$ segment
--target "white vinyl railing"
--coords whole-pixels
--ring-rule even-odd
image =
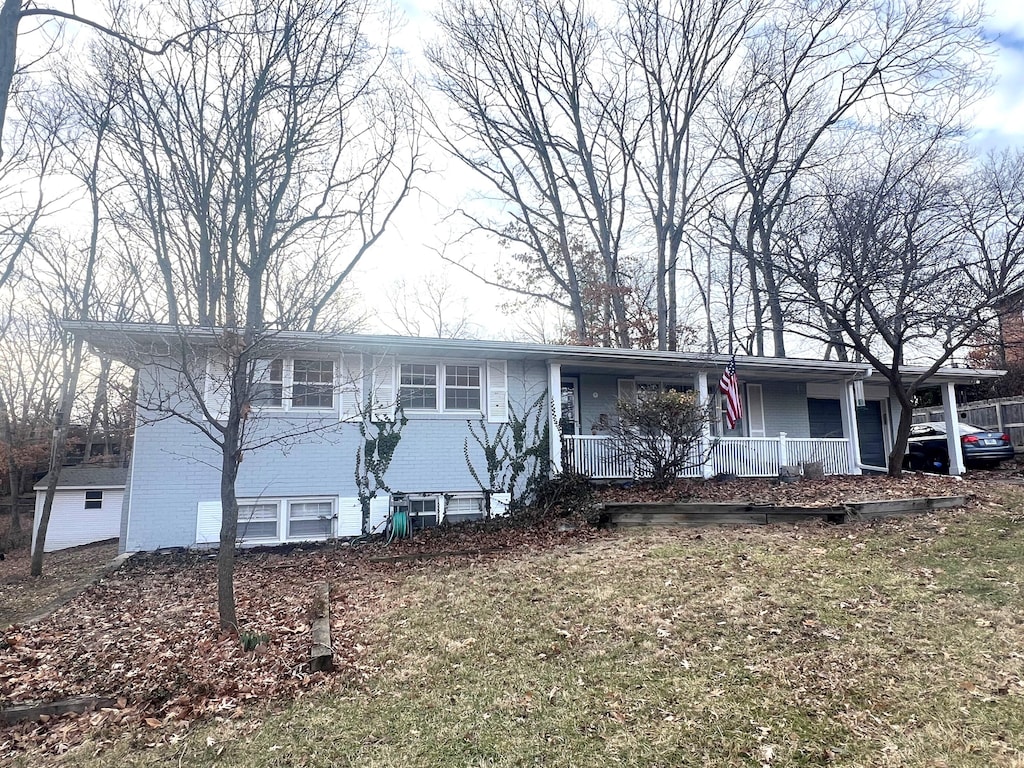
[[[711,451],[708,463],[710,475],[729,474],[745,477],[773,477],[778,475],[782,466],[820,461],[826,475],[848,474],[850,465],[849,441],[844,438],[790,438],[783,432],[778,437],[740,438],[729,437],[716,439]],[[618,448],[611,437],[603,435],[579,435],[575,436],[563,436],[563,462],[566,469],[572,469],[595,479],[640,479],[649,473]],[[702,477],[704,467],[694,466],[683,472],[684,476]]]

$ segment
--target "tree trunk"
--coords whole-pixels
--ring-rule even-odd
[[[23,536],[20,516],[18,508],[22,475],[12,458],[8,457],[8,469],[10,489],[10,502],[11,506],[9,526],[5,541],[7,550],[13,548],[20,544]]]
[[[13,82],[16,64],[18,26],[20,21],[21,0],[4,0],[0,10],[0,140],[2,140],[9,97]],[[0,159],[3,159],[3,146],[0,142]]]
[[[59,482],[62,467],[67,455],[67,442],[70,411],[73,406],[81,365],[83,343],[80,337],[76,337],[72,347],[72,352],[54,432],[53,458],[43,504],[37,528],[36,538],[31,560],[30,576],[37,577],[42,575],[44,555],[44,545],[56,490]]]
[[[897,393],[897,399],[901,406],[901,412],[896,435],[892,451],[889,456],[887,465],[888,475],[892,477],[900,477],[903,469],[903,459],[907,448],[910,431],[913,421],[913,406],[912,402],[915,392],[905,392],[902,386],[897,385],[892,388]]]
[[[233,585],[233,573],[237,535],[238,507],[235,486],[240,456],[236,406],[232,403],[222,449],[222,472],[220,493],[221,497],[222,515],[220,538],[220,546],[217,559],[217,585],[219,624],[222,629],[238,631],[235,599]],[[232,415],[236,418],[235,428],[232,428]]]
[[[96,434],[96,429],[100,419],[100,415],[105,407],[107,398],[107,387],[111,363],[110,359],[102,359],[96,393],[91,412],[86,438],[83,461],[87,463],[90,461]],[[104,443],[104,455],[106,455],[108,442],[105,438]]]

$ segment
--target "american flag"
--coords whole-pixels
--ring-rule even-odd
[[[742,416],[742,407],[739,390],[739,384],[736,369],[735,355],[733,356],[724,371],[719,383],[719,390],[725,395],[727,407],[727,420],[730,429],[734,428],[735,424]]]

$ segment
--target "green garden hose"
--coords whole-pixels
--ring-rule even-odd
[[[388,543],[397,538],[408,538],[411,534],[409,514],[406,510],[400,510],[393,512],[391,517],[390,534],[389,532]]]

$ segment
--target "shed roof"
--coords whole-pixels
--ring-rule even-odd
[[[124,468],[114,468],[89,465],[77,465],[62,468],[58,485],[59,489],[80,488],[108,488],[112,489],[125,488],[128,470]],[[34,485],[34,490],[45,490],[49,481],[50,475],[49,473]]]

